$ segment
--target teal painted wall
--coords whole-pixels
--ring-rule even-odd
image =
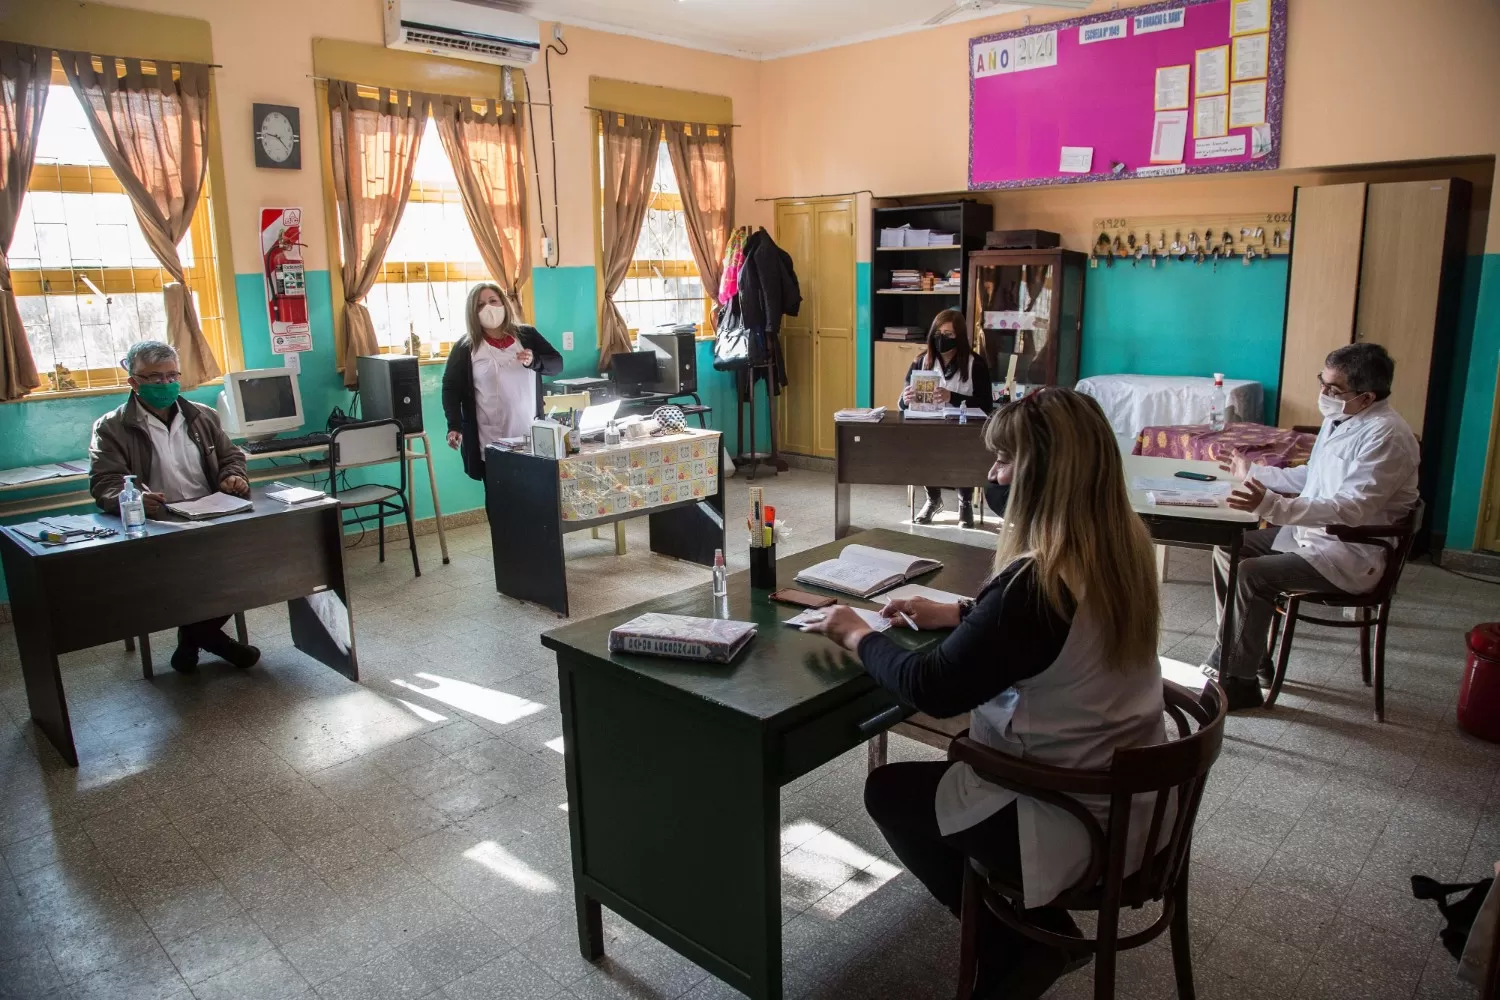
[[[1264,412],[1268,420],[1274,415],[1279,389],[1283,324],[1288,276],[1287,259],[1281,257],[1259,260],[1246,267],[1236,260],[1213,265],[1167,261],[1155,268],[1119,263],[1087,270],[1080,376],[1128,373],[1138,374],[1210,376],[1218,370],[1230,378],[1257,380],[1264,387]]]
[[[856,262],[856,393],[855,406],[865,407],[872,406],[873,362],[872,306],[872,266],[870,262]]]
[[[1465,278],[1465,315],[1455,355],[1455,393],[1449,416],[1458,411],[1457,435],[1451,465],[1452,484],[1445,520],[1434,523],[1446,529],[1446,548],[1465,550],[1474,546],[1492,416],[1496,403],[1496,379],[1500,364],[1500,254],[1487,254],[1470,259]],[[1466,337],[1468,350],[1462,351]]]

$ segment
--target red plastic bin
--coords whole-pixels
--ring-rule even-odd
[[[1457,722],[1468,733],[1488,741],[1500,743],[1500,621],[1476,625],[1467,636],[1468,655],[1459,695],[1457,710]]]

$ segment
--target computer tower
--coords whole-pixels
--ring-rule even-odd
[[[696,369],[696,327],[689,325],[642,333],[638,337],[640,350],[653,350],[657,356],[657,381],[645,387],[650,392],[675,395],[697,392]]]
[[[357,362],[361,415],[362,420],[396,419],[400,421],[406,433],[420,433],[423,429],[422,404],[418,358],[408,355],[358,356]]]

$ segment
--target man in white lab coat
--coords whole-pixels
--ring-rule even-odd
[[[1385,567],[1385,551],[1377,546],[1346,543],[1326,533],[1327,525],[1370,526],[1398,523],[1418,502],[1419,443],[1409,426],[1388,404],[1395,364],[1382,346],[1358,342],[1330,352],[1320,375],[1319,407],[1325,419],[1306,466],[1283,469],[1248,464],[1238,456],[1227,469],[1246,482],[1227,500],[1230,507],[1256,513],[1274,526],[1245,533],[1235,592],[1234,632],[1228,652],[1215,648],[1206,666],[1218,672],[1231,710],[1258,708],[1264,703],[1260,684],[1270,684],[1269,632],[1277,594],[1290,591],[1364,593],[1375,587]],[[1228,551],[1215,549],[1214,583],[1220,621],[1227,598]]]

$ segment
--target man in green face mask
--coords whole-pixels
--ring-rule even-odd
[[[125,475],[134,475],[143,492],[147,517],[164,517],[165,504],[202,497],[218,491],[242,497],[249,495],[245,457],[223,431],[214,409],[180,397],[180,375],[177,351],[169,345],[154,340],[133,344],[121,364],[127,370],[132,393],[125,403],[95,422],[90,447],[90,490],[101,510],[117,514]],[[196,669],[200,648],[239,666],[248,667],[260,658],[257,648],[233,641],[221,629],[228,616],[179,628],[179,647],[172,657],[173,668],[186,673]]]

